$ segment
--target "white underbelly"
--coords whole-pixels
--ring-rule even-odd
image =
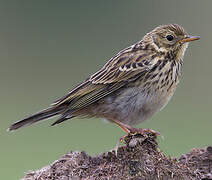
[[[114,101],[115,106],[111,106],[107,108],[113,107],[113,109],[111,109],[111,115],[113,115],[115,111],[115,118],[120,121],[126,124],[133,125],[133,124],[137,124],[149,118],[162,109],[168,102],[171,98],[174,92],[168,95],[164,93],[156,94],[153,95],[144,93],[144,92],[133,89],[129,89],[129,90],[124,92],[119,98],[115,99],[115,103]]]

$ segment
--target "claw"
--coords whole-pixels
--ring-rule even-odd
[[[118,141],[116,145],[114,151],[115,149],[115,154],[117,158],[118,153],[118,149],[121,142],[122,143],[124,140],[128,135],[124,135],[126,136],[122,136]]]

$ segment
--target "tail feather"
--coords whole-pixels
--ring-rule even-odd
[[[64,111],[59,118],[53,123],[50,125],[53,126],[59,124],[67,120],[75,117],[73,114],[69,115],[71,114],[66,114]]]
[[[52,107],[45,109],[30,116],[11,125],[8,129],[8,131],[12,131],[25,126],[29,126],[30,125],[38,122],[42,120],[46,120],[45,119],[53,117],[62,113],[65,110],[61,107]]]
[[[71,119],[66,117],[61,116],[60,118],[59,116],[59,120],[58,118],[53,124],[52,122],[51,126],[56,126],[54,125],[59,124],[69,119]]]

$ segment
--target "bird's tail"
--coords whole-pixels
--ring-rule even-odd
[[[18,121],[11,125],[8,129],[8,131],[12,131],[25,126],[28,126],[35,123],[39,122],[39,121],[54,117],[55,116],[62,113],[65,110],[61,107],[50,107],[46,109],[45,109],[30,116],[25,118],[22,120]]]

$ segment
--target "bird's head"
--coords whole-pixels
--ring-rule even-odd
[[[181,59],[182,58],[187,47],[189,42],[192,41],[194,41],[200,39],[200,37],[198,36],[191,36],[187,34],[183,27],[180,26],[176,24],[171,24],[167,25],[162,25],[157,27],[149,33],[144,37],[144,41],[151,43],[155,50],[161,52],[168,53],[166,52],[171,52],[177,59],[179,58]]]

